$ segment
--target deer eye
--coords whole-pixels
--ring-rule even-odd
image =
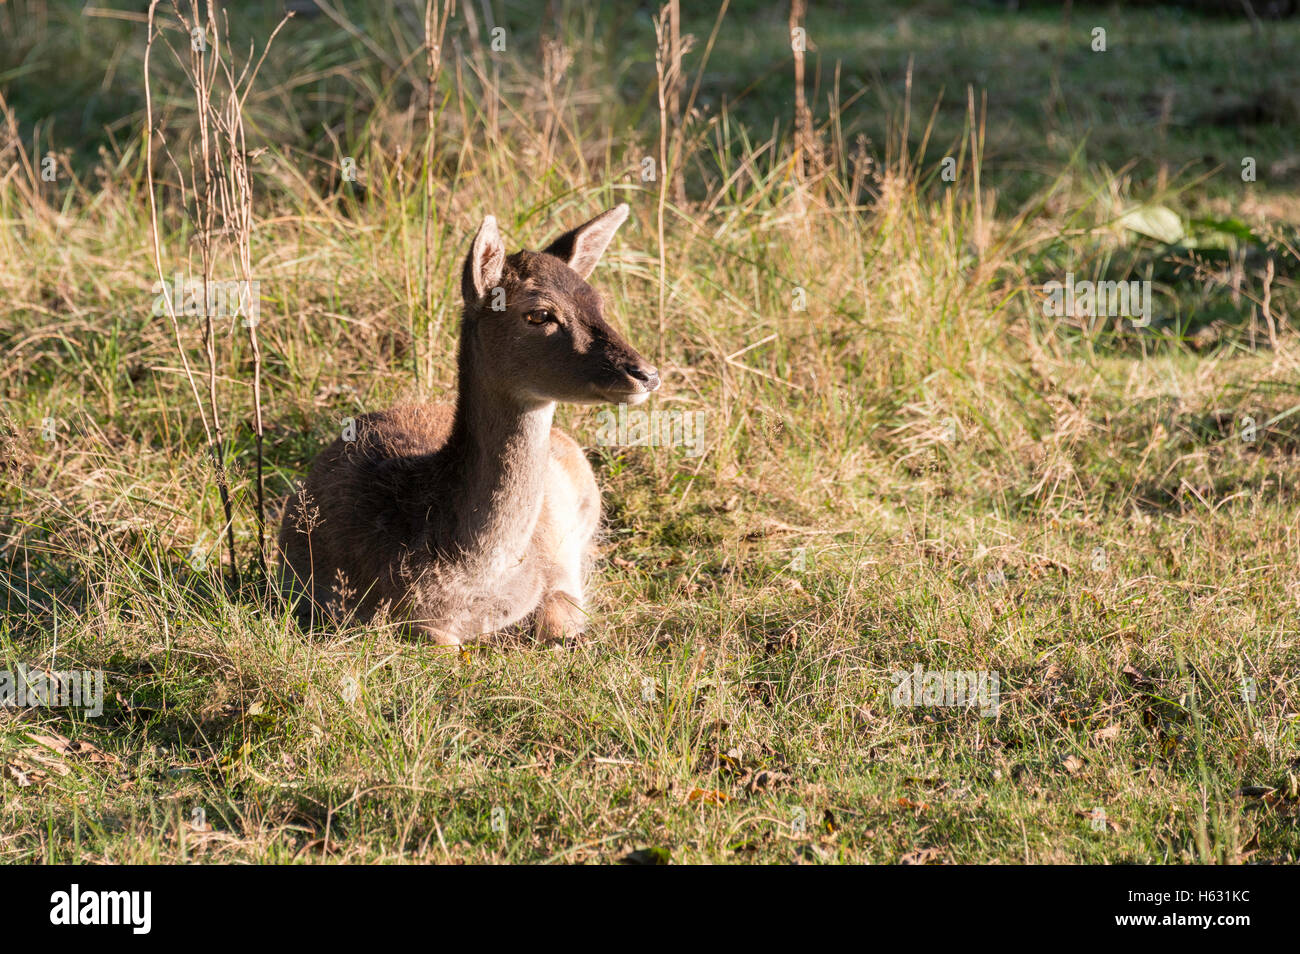
[[[539,309],[526,313],[525,317],[528,322],[537,325],[542,325],[553,322],[557,322],[557,319],[553,312],[545,309]]]

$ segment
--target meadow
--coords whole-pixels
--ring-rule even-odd
[[[0,670],[104,672],[104,709],[0,705],[0,861],[12,863],[1293,863],[1300,861],[1300,346],[1296,318],[1300,269],[1300,23],[1122,5],[824,3],[791,21],[790,4],[744,0],[685,7],[679,23],[652,6],[501,0],[457,5],[326,3],[312,16],[157,5],[152,30],[142,4],[9,0],[0,17]],[[381,626],[304,635],[268,586],[280,508],[316,453],[354,416],[407,400],[447,401],[454,390],[461,263],[482,216],[495,214],[511,248],[539,248],[561,231],[622,201],[633,213],[592,278],[612,323],[659,368],[665,385],[645,409],[699,424],[690,436],[642,447],[608,430],[599,408],[561,407],[556,421],[586,448],[604,495],[605,520],[586,641],[556,651],[515,635],[447,654]],[[1148,315],[1050,306],[1047,287],[1078,282],[1148,282]],[[996,676],[997,702],[897,696],[917,674]],[[255,282],[258,317],[183,308],[182,289],[209,282]]]

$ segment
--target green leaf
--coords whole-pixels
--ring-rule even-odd
[[[1190,224],[1193,228],[1211,231],[1232,237],[1240,241],[1250,243],[1259,242],[1258,238],[1247,224],[1238,218],[1230,218],[1222,219],[1203,217],[1191,220]]]
[[[1186,234],[1183,223],[1178,214],[1164,206],[1149,205],[1138,207],[1127,212],[1119,220],[1119,224],[1132,231],[1160,242],[1171,245],[1180,242]]]

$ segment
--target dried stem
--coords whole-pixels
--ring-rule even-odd
[[[151,233],[156,271],[164,290],[162,297],[175,336],[178,352],[198,410],[214,465],[219,473],[223,472],[219,441],[209,422],[181,335],[175,302],[169,292],[161,255],[161,245],[153,165],[153,141],[154,129],[149,65],[155,34],[154,28],[155,12],[160,0],[151,0],[148,16],[148,33],[144,61],[144,80],[146,99],[146,172],[148,181]],[[222,502],[228,507],[228,491],[222,483]],[[237,566],[234,562],[232,541],[232,568],[237,575]],[[228,519],[228,526],[233,523]]]
[[[213,0],[207,0],[206,9],[193,1],[189,20],[177,9],[177,20],[191,39],[187,73],[196,97],[197,141],[190,149],[190,187],[194,197],[195,238],[201,257],[204,324],[202,338],[208,377],[206,409],[180,332],[176,301],[169,292],[162,296],[186,374],[201,417],[218,484],[234,589],[241,587],[241,577],[235,542],[234,512],[218,388],[218,355],[211,289],[218,256],[217,239],[223,235],[233,236],[235,265],[242,283],[237,313],[242,315],[253,360],[252,398],[256,448],[257,565],[265,578],[267,571],[265,516],[264,422],[262,412],[262,355],[258,332],[260,305],[253,276],[251,241],[253,225],[252,186],[243,119],[244,103],[272,42],[288,20],[287,15],[275,29],[256,64],[247,63],[237,77],[223,53]],[[153,0],[149,12],[149,36],[144,57],[148,147],[146,159],[155,268],[165,290],[168,282],[164,272],[153,163],[154,126],[149,66],[155,33],[154,26],[158,0]],[[225,79],[220,96],[214,101],[218,78]],[[177,168],[180,186],[185,190],[185,175]]]
[[[434,274],[433,245],[435,132],[436,94],[442,59],[442,51],[447,23],[455,11],[455,0],[443,0],[440,8],[437,0],[426,0],[424,25],[427,68],[426,131],[424,172],[425,200],[423,255],[423,275],[425,294],[425,320],[428,331],[426,354],[428,365],[428,378],[432,379],[433,345],[441,329],[441,318],[435,326],[433,320]]]
[[[794,41],[802,27],[802,21],[805,14],[806,0],[791,0],[789,24],[794,59],[795,81],[795,93],[794,142],[795,160],[794,167],[796,180],[801,186],[807,179],[807,156],[812,143],[811,116],[805,98],[805,51],[803,43]]]

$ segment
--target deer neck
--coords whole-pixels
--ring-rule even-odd
[[[452,543],[455,550],[481,571],[502,570],[518,563],[523,557],[534,532],[542,507],[555,403],[547,401],[523,401],[496,388],[477,372],[474,349],[462,341],[458,394],[453,425],[446,448],[456,462],[456,477],[442,506],[451,506],[457,515]]]

